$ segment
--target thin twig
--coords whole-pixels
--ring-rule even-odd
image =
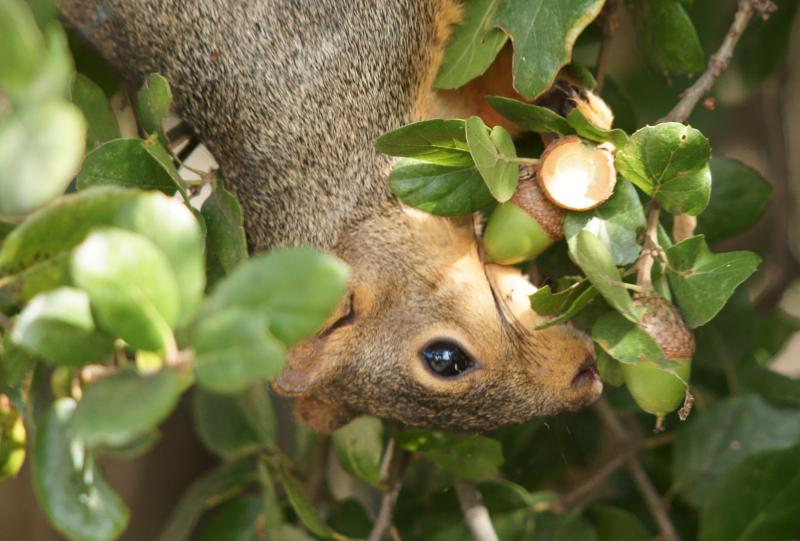
[[[739,0],[738,8],[733,21],[719,49],[710,57],[706,70],[682,95],[680,100],[661,122],[685,122],[689,117],[699,101],[707,95],[720,75],[726,70],[732,57],[736,45],[751,19],[753,14],[757,12],[765,21],[778,7],[769,0]],[[696,225],[696,218],[685,214],[677,214],[673,223],[673,238],[675,242],[679,242],[693,235]]]
[[[626,458],[626,466],[638,490],[642,496],[649,510],[659,527],[660,533],[664,541],[681,541],[664,508],[662,501],[636,455],[632,455]],[[632,437],[619,420],[615,413],[605,400],[601,399],[594,406],[595,412],[614,437],[622,441],[631,441]]]
[[[454,478],[454,486],[464,518],[472,535],[473,541],[498,541],[498,537],[491,520],[488,510],[482,502],[482,496],[475,485],[458,478]]]
[[[660,256],[661,250],[657,237],[660,211],[660,206],[654,199],[650,201],[647,217],[647,221],[642,251],[636,265],[637,269],[637,284],[646,292],[652,291],[652,269],[655,258]]]
[[[607,70],[613,36],[619,25],[618,9],[619,0],[607,0],[602,12],[601,19],[602,38],[599,49],[595,67],[595,85],[593,92],[599,96],[601,92]]]
[[[398,538],[392,527],[394,508],[402,486],[402,476],[408,461],[409,453],[401,449],[397,449],[393,439],[391,439],[387,447],[381,469],[383,474],[382,488],[384,492],[376,519],[367,541],[381,541],[386,533],[390,531],[393,538]]]

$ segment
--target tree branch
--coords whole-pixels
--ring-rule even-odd
[[[644,242],[640,257],[637,263],[637,284],[646,292],[652,291],[652,269],[655,258],[660,256],[661,250],[658,240],[658,229],[660,210],[660,205],[654,199],[651,200],[648,208],[647,221],[644,237]]]
[[[458,478],[454,478],[454,485],[461,509],[474,541],[498,541],[498,537],[495,531],[488,511],[482,502],[482,497],[475,485]]]
[[[612,39],[619,25],[618,6],[621,0],[607,0],[601,15],[601,24],[602,38],[599,49],[595,67],[595,79],[596,83],[593,92],[598,95],[600,95],[607,71]]]
[[[367,541],[381,541],[387,531],[391,531],[394,539],[398,538],[392,527],[394,508],[402,486],[402,476],[408,461],[409,456],[407,452],[401,449],[396,449],[395,439],[390,439],[382,462],[381,469],[383,480],[382,484],[384,493],[380,505],[379,511]]]
[[[733,55],[734,49],[742,34],[751,20],[753,14],[757,13],[765,20],[778,8],[771,0],[739,0],[738,8],[733,21],[720,47],[710,58],[705,72],[682,94],[681,98],[674,108],[660,122],[685,122],[689,117],[699,101],[706,96],[713,86],[717,79],[727,68]],[[673,227],[673,238],[675,242],[679,242],[693,235],[696,225],[696,217],[683,214],[679,214],[675,216]]]
[[[647,474],[635,454],[626,459],[626,466],[638,490],[642,496],[650,512],[657,523],[662,537],[666,541],[681,541],[666,512],[660,498]],[[602,422],[615,437],[623,441],[631,441],[632,437],[619,420],[614,412],[605,400],[601,399],[594,406],[595,411]]]

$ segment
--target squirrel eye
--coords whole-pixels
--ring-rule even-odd
[[[436,341],[426,346],[421,352],[421,357],[435,374],[444,377],[454,377],[459,375],[470,368],[473,364],[472,358],[458,345],[450,341]]]

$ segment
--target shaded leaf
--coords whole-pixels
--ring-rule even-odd
[[[163,121],[170,109],[172,98],[171,90],[168,82],[161,74],[154,73],[149,75],[137,94],[137,111],[140,124],[143,130],[148,134],[157,133],[162,141],[166,143],[163,131]]]
[[[519,126],[533,132],[544,133],[548,132],[566,135],[574,134],[575,130],[565,118],[545,107],[526,103],[516,100],[499,96],[487,96],[486,101],[499,113]]]
[[[204,526],[199,541],[259,541],[264,538],[260,535],[258,519],[263,510],[263,502],[259,496],[250,494],[237,497],[228,501],[211,511],[204,522]]]
[[[687,239],[669,248],[666,252],[669,263],[667,275],[678,305],[688,326],[694,328],[703,325],[712,319],[724,306],[736,288],[756,270],[761,260],[759,256],[751,252],[742,251],[714,254],[709,249],[702,234]]]
[[[575,513],[571,513],[558,515],[548,512],[537,515],[534,535],[531,541],[598,541],[596,533],[586,519]]]
[[[477,168],[491,193],[497,201],[502,202],[509,200],[514,193],[519,179],[519,167],[515,161],[516,153],[513,141],[509,133],[502,126],[496,126],[490,131],[478,116],[468,118],[465,124],[465,132],[471,155]]]
[[[381,476],[380,467],[383,448],[383,426],[380,420],[369,416],[361,416],[335,431],[332,438],[339,462],[346,471],[371,485],[376,486],[381,482]]]
[[[396,443],[403,449],[413,452],[419,452],[439,468],[449,473],[466,479],[475,480],[483,479],[494,475],[503,461],[502,447],[497,440],[477,435],[464,435],[417,429],[406,429],[396,435]]]
[[[16,342],[54,364],[81,365],[100,361],[113,353],[113,339],[96,332],[90,308],[89,297],[85,292],[71,288],[64,287],[40,294],[33,298],[18,317],[12,336]]]
[[[407,205],[436,215],[449,216],[465,215],[488,207],[495,201],[478,171],[473,165],[453,167],[434,164],[404,158],[397,163],[390,174],[390,184],[392,192]]]
[[[333,531],[319,519],[314,508],[308,500],[306,499],[296,481],[284,466],[277,468],[277,476],[281,483],[292,507],[295,511],[302,522],[312,534],[327,539],[332,537]]]
[[[243,222],[243,216],[241,207],[234,195],[227,190],[221,182],[217,182],[212,192],[204,202],[201,211],[206,224],[206,258],[209,276],[209,280],[221,278],[248,257],[247,244]]]
[[[661,74],[676,73],[697,73],[703,70],[705,66],[704,54],[696,31],[680,0],[634,0],[627,3],[632,12],[640,46],[649,64]]]
[[[77,72],[73,83],[71,97],[74,104],[80,109],[88,124],[86,143],[87,150],[91,150],[110,140],[120,138],[119,127],[105,94],[101,88],[89,78]]]
[[[473,164],[466,141],[463,120],[449,120],[433,119],[410,124],[383,135],[375,141],[374,146],[378,151],[392,156],[414,158],[421,161],[449,166],[469,166]]]
[[[146,141],[139,139],[115,139],[100,146],[87,154],[77,180],[78,189],[82,190],[94,185],[111,184],[136,188],[161,190],[168,195],[174,194],[176,190],[176,184],[172,175],[164,163],[150,152]]]
[[[124,370],[85,387],[84,394],[75,411],[71,423],[75,435],[91,448],[103,446],[122,446],[149,432],[170,415],[187,383],[176,372],[165,369],[151,375],[143,375],[133,370]]]
[[[55,402],[39,421],[34,447],[32,473],[34,489],[40,505],[51,524],[62,534],[71,540],[90,541],[109,541],[116,538],[126,527],[128,520],[128,511],[120,499],[104,480],[99,469],[81,441],[73,438],[69,430],[69,424],[76,406],[72,399],[65,398]]]
[[[596,529],[598,541],[649,541],[653,536],[634,514],[622,508],[605,505],[598,505],[591,508],[589,514]]]

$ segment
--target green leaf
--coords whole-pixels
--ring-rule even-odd
[[[500,114],[522,128],[539,133],[556,133],[564,135],[574,134],[575,130],[565,118],[545,107],[530,104],[499,96],[486,96],[486,101]]]
[[[137,111],[140,124],[145,133],[150,134],[157,133],[164,143],[166,142],[163,131],[163,120],[169,112],[172,100],[171,90],[168,82],[161,74],[153,73],[147,78],[137,94]]]
[[[23,110],[17,115],[6,115],[0,118],[0,215],[15,215],[31,211],[59,195],[63,192],[78,169],[85,148],[86,124],[80,112],[74,105],[64,102],[51,100],[32,108]]]
[[[71,194],[60,198],[29,216],[11,232],[0,247],[0,272],[13,273],[35,264],[52,259],[67,252],[83,240],[94,226],[110,224],[119,208],[132,199],[138,196],[139,192],[111,187],[97,187],[81,193]]]
[[[0,89],[15,93],[24,92],[37,71],[44,53],[44,40],[37,26],[36,21],[27,3],[20,0],[6,0],[0,4],[0,57],[3,61],[0,65]]]
[[[727,398],[702,414],[692,416],[688,424],[680,428],[673,449],[673,477],[676,489],[693,505],[700,507],[707,501],[720,477],[750,456],[763,451],[788,448],[800,442],[800,411],[776,408],[755,395],[741,395]]]
[[[591,508],[589,514],[596,529],[598,541],[649,541],[653,536],[636,516],[631,512],[621,508],[604,505],[598,505]]]
[[[592,328],[592,338],[608,355],[621,362],[633,364],[646,360],[654,362],[665,368],[670,368],[674,365],[666,359],[660,348],[646,332],[635,324],[629,321],[616,312],[607,312],[596,321]]]
[[[218,455],[228,459],[246,455],[263,448],[275,440],[276,422],[270,398],[265,386],[257,383],[238,395],[231,396],[211,393],[201,388],[195,389],[193,400],[194,421],[198,435],[206,447]]]
[[[617,387],[622,385],[624,382],[624,376],[619,362],[611,356],[601,347],[600,349],[595,348],[597,357],[597,368],[603,382]]]
[[[140,139],[116,139],[106,143],[87,154],[77,180],[78,189],[82,190],[94,185],[111,184],[146,189],[158,189],[169,195],[175,194],[176,184],[171,172],[160,159],[152,154],[150,148],[153,144]]]
[[[257,382],[275,376],[284,368],[284,346],[269,333],[267,321],[263,315],[251,309],[230,307],[216,312],[200,321],[193,342],[195,350],[195,370],[198,384],[213,392],[227,394],[241,393]]]
[[[615,161],[618,172],[645,192],[655,198],[668,212],[698,215],[708,204],[711,188],[711,176],[709,167],[710,147],[708,140],[696,129],[674,122],[669,122],[642,128],[633,134],[628,143],[617,152]]]
[[[622,129],[604,129],[593,124],[576,108],[569,112],[566,118],[567,123],[574,129],[574,132],[585,139],[601,143],[608,142],[612,143],[617,148],[621,148],[626,145],[629,139],[628,135]]]
[[[381,480],[380,466],[383,448],[383,426],[380,420],[370,416],[361,416],[334,432],[332,438],[339,462],[346,471],[373,486],[377,486]]]
[[[550,327],[570,319],[584,308],[599,292],[585,279],[563,290],[553,294],[548,285],[541,288],[530,297],[532,309],[540,315],[549,316],[557,316],[539,324],[536,328],[538,330]]]
[[[466,140],[463,120],[449,120],[433,119],[410,124],[383,135],[375,141],[374,146],[378,151],[392,156],[413,158],[425,162],[448,166],[471,166],[473,162]]]
[[[308,500],[306,499],[296,481],[291,475],[285,466],[280,466],[277,470],[277,476],[283,486],[285,492],[292,507],[303,524],[307,527],[310,532],[319,537],[327,539],[332,537],[333,531],[319,519],[314,508]]]
[[[648,63],[661,74],[676,73],[684,73],[693,74],[702,71],[705,66],[704,54],[695,27],[679,0],[629,0],[627,4],[632,13],[640,46]]]
[[[606,300],[610,305],[626,318],[634,322],[638,320],[638,314],[627,290],[623,285],[622,278],[615,264],[611,253],[597,236],[585,229],[578,232],[575,238],[574,248],[570,247],[570,256],[573,260],[583,271],[592,284]]]
[[[705,235],[707,242],[714,243],[739,234],[750,228],[762,215],[772,195],[771,185],[757,171],[735,160],[722,157],[715,157],[710,160],[710,165],[713,182],[713,188],[708,206],[697,218],[697,233]]]
[[[158,537],[158,541],[185,541],[189,540],[196,524],[204,512],[210,507],[220,502],[227,495],[234,493],[249,482],[256,480],[256,469],[250,461],[236,461],[226,462],[195,480],[184,493],[173,510],[166,525]]]
[[[121,500],[106,483],[92,455],[88,453],[81,441],[70,435],[69,424],[76,406],[72,399],[65,398],[55,402],[39,421],[33,452],[32,474],[34,487],[39,504],[50,522],[61,534],[74,541],[109,541],[117,538],[128,524],[128,511]]]
[[[350,274],[348,267],[337,258],[308,248],[283,248],[250,259],[217,284],[208,300],[206,308],[207,313],[215,312],[231,306],[253,309],[267,318],[271,332],[287,346],[317,331],[343,297]]]
[[[760,453],[749,457],[730,471],[720,480],[703,505],[701,512],[700,530],[699,541],[782,541],[796,538],[798,534],[798,523],[797,518],[800,513],[800,445],[785,450]]]
[[[151,375],[143,375],[133,370],[126,369],[84,388],[84,394],[75,411],[71,423],[75,435],[83,441],[87,447],[92,448],[103,446],[122,446],[149,432],[170,415],[185,387],[185,383],[180,376],[171,370],[165,369]]]
[[[33,356],[13,342],[11,338],[11,333],[0,334],[0,390],[6,392],[11,389],[18,388],[24,381],[36,364],[36,360]]]
[[[597,535],[587,520],[574,512],[558,515],[547,512],[536,516],[536,524],[533,537],[530,541],[598,541]]]
[[[99,326],[122,338],[136,348],[152,351],[161,351],[171,339],[170,327],[175,323],[179,314],[180,302],[177,283],[168,261],[153,243],[140,235],[114,228],[101,228],[89,235],[74,251],[71,261],[71,273],[76,285],[88,293],[93,307],[97,314]]]
[[[397,162],[389,177],[392,192],[407,205],[433,214],[445,216],[457,216],[469,214],[490,206],[495,201],[480,174],[473,164],[455,167],[438,165],[407,158],[403,158]]]
[[[259,541],[264,538],[260,534],[258,520],[263,510],[263,502],[259,496],[251,494],[237,497],[224,503],[209,513],[205,520],[200,541]]]
[[[86,150],[91,150],[110,140],[120,138],[119,127],[105,94],[101,88],[89,78],[77,72],[73,82],[71,95],[73,103],[80,109],[88,123]]]
[[[465,133],[470,152],[477,168],[494,198],[501,203],[510,199],[516,188],[519,178],[519,168],[516,162],[516,152],[513,141],[509,133],[502,126],[496,126],[490,131],[478,116],[472,116],[465,122]]]
[[[160,193],[152,192],[143,194],[121,207],[113,222],[117,226],[138,233],[152,242],[165,256],[177,281],[177,292],[180,298],[180,315],[178,319],[179,324],[186,324],[194,314],[202,299],[205,286],[204,251],[202,234],[198,222],[193,214],[185,205]]]
[[[674,295],[688,326],[694,328],[703,325],[712,319],[724,306],[736,288],[755,271],[761,260],[759,256],[751,252],[742,251],[714,254],[709,249],[702,234],[685,240],[669,248],[666,252],[669,263],[667,274]]]
[[[247,259],[248,253],[241,206],[233,194],[226,190],[221,182],[217,182],[213,190],[203,204],[201,211],[206,224],[206,256],[209,280],[217,279],[231,272],[235,266]]]
[[[461,21],[450,38],[438,71],[434,84],[434,88],[449,89],[458,88],[485,72],[508,39],[507,35],[500,30],[491,28],[491,23],[498,4],[497,0],[475,0],[464,4]]]
[[[564,229],[566,239],[572,251],[576,250],[577,234],[583,230],[593,233],[610,251],[615,264],[621,266],[632,263],[637,260],[642,247],[637,241],[639,234],[646,226],[646,220],[638,194],[632,184],[623,179],[619,179],[610,198],[600,206],[587,212],[569,212],[565,220]]]
[[[96,332],[90,309],[89,297],[85,292],[71,288],[64,287],[37,295],[24,309],[18,318],[12,334],[15,341],[32,352],[55,364],[82,365],[100,361],[113,353],[113,339]]]
[[[407,429],[400,432],[396,437],[397,444],[402,448],[412,452],[419,452],[439,468],[454,475],[471,480],[479,480],[495,475],[503,461],[502,446],[497,440],[477,435],[464,435],[425,430]]]
[[[544,0],[507,0],[500,3],[495,16],[495,23],[510,35],[514,48],[514,55],[512,68],[515,88],[524,98],[532,98],[544,92],[553,82],[560,68],[569,63],[571,59],[572,48],[578,36],[589,23],[600,13],[605,0],[562,0],[555,2]]]

